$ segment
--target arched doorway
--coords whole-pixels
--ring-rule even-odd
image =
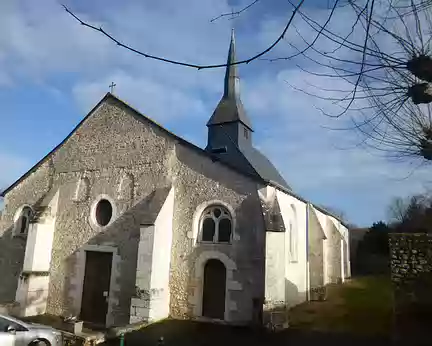
[[[225,306],[226,280],[226,269],[223,263],[215,259],[209,259],[205,265],[204,270],[203,295],[202,310],[202,316],[224,320]]]

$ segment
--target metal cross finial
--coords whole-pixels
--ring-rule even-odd
[[[231,22],[231,30],[234,31],[234,27],[236,23],[236,19],[239,17],[238,12],[236,12],[234,11],[234,7],[232,7],[231,11],[231,15],[229,19]]]
[[[113,93],[114,91],[114,87],[117,85],[113,82],[109,85],[110,89],[110,92]]]
[[[237,17],[237,16],[234,10],[234,7],[232,7],[231,10],[231,18],[228,19],[233,20]]]

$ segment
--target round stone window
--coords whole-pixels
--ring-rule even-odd
[[[111,202],[106,199],[102,199],[96,204],[95,217],[96,221],[99,226],[107,226],[110,221],[112,217],[113,213],[113,208]]]

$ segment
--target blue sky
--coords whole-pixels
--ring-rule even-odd
[[[113,81],[117,84],[115,94],[172,131],[199,146],[205,146],[207,131],[205,124],[222,94],[224,69],[198,71],[144,59],[117,47],[105,38],[78,25],[55,0],[25,1],[1,0],[0,5],[0,187],[8,186],[63,139],[109,89],[108,85]],[[308,64],[297,57],[295,61],[273,63],[263,60],[240,67],[242,100],[255,129],[253,141],[273,162],[296,192],[316,203],[342,210],[350,222],[365,226],[386,216],[386,207],[392,197],[417,193],[429,188],[428,167],[417,168],[418,162],[392,162],[380,154],[352,145],[355,133],[347,131],[331,131],[323,127],[330,122],[316,107],[317,100],[290,87],[319,82],[298,68],[297,63]],[[235,21],[221,20],[211,23],[209,19],[242,6],[246,1],[228,2],[224,0],[141,1],[133,0],[116,1],[111,0],[83,1],[65,1],[72,10],[85,19],[99,25],[134,47],[159,55],[201,63],[219,63],[226,59],[231,27],[235,26],[238,58],[248,57],[264,48],[278,36],[291,9],[286,0],[263,0]],[[310,1],[306,10],[317,18],[323,18],[324,9],[316,7],[322,2]],[[291,48],[283,41],[270,56],[281,56]],[[343,11],[335,24],[341,31],[349,20],[345,20]],[[300,39],[290,32],[286,39],[298,43]]]

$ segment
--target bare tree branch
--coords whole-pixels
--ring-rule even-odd
[[[64,5],[63,6],[67,13],[69,14],[82,25],[96,31],[101,33],[119,46],[137,54],[146,58],[161,61],[167,63],[173,64],[191,68],[195,68],[199,70],[204,69],[209,69],[225,67],[229,65],[235,65],[248,64],[253,61],[263,56],[269,52],[282,40],[290,26],[298,11],[301,7],[305,0],[300,0],[299,4],[295,7],[284,28],[282,32],[279,36],[269,47],[257,54],[247,59],[242,60],[229,64],[225,63],[223,64],[203,65],[192,63],[184,62],[176,60],[165,58],[158,56],[146,53],[133,48],[121,42],[108,33],[101,27],[98,28],[92,25],[87,23],[82,20],[71,11]]]
[[[281,33],[267,48],[252,57],[232,63],[214,64],[200,64],[161,57],[141,51],[122,42],[104,30],[82,20],[64,5],[66,12],[82,25],[102,34],[119,46],[143,57],[171,64],[198,69],[209,69],[249,63],[264,56],[283,40],[295,51],[289,55],[268,57],[259,60],[276,61],[291,61],[298,56],[308,63],[304,66],[296,61],[296,66],[303,72],[331,83],[337,79],[344,87],[318,87],[304,79],[306,84],[315,90],[295,86],[291,87],[321,101],[326,101],[332,106],[332,112],[325,111],[322,107],[316,107],[326,116],[336,119],[343,118],[349,121],[336,129],[355,131],[361,136],[360,146],[383,152],[388,152],[391,157],[405,159],[411,157],[432,160],[432,0],[336,0],[328,1],[327,12],[317,22],[302,6],[305,0],[298,0],[296,5],[291,0],[287,0],[293,8]],[[238,17],[260,1],[250,0],[249,4],[236,11],[220,15],[210,20],[213,22],[224,17]],[[341,31],[331,25],[340,19],[340,13],[349,12],[349,22],[345,23],[346,31]],[[295,27],[295,32],[304,44],[298,45],[286,34],[291,26]],[[309,30],[297,29],[293,22],[294,18],[305,24]]]
[[[210,22],[213,22],[223,17],[229,16],[233,17],[236,16],[240,16],[243,12],[247,10],[261,0],[256,0],[254,1],[248,5],[237,11],[232,11],[234,12],[220,14],[220,15],[210,20]]]

